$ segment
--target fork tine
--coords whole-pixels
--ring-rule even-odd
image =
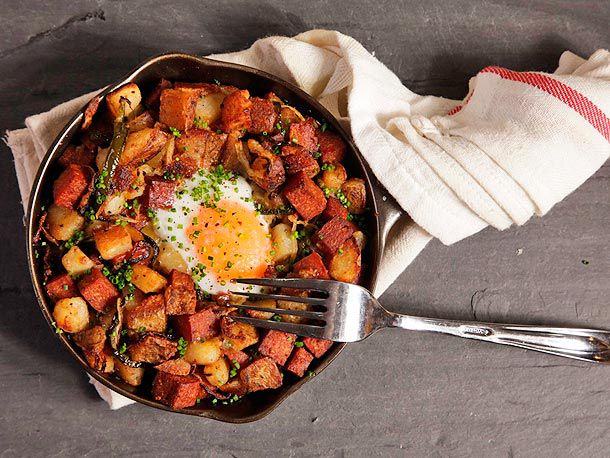
[[[244,292],[230,291],[231,294],[238,295],[246,296],[251,299],[264,300],[266,299],[287,301],[298,302],[315,305],[324,305],[327,299],[285,295],[275,294],[267,294],[248,292]]]
[[[324,327],[309,325],[298,324],[265,320],[241,316],[233,316],[232,319],[258,327],[263,328],[277,330],[295,334],[301,336],[312,337],[322,339],[324,339]]]
[[[322,320],[324,317],[324,313],[312,311],[300,310],[291,310],[280,308],[268,308],[250,305],[233,304],[229,304],[229,306],[244,310],[250,310],[266,312],[273,313],[280,315],[280,314],[298,316],[313,319]]]
[[[328,292],[330,287],[334,282],[325,280],[315,279],[287,278],[276,279],[270,278],[250,278],[246,279],[234,279],[233,281],[237,283],[252,285],[274,287],[283,287],[300,289],[315,290],[322,292]]]

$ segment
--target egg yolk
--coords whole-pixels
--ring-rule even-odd
[[[237,202],[230,200],[221,200],[216,203],[216,208],[201,207],[197,215],[192,218],[186,232],[196,249],[197,256],[206,273],[213,273],[219,281],[228,281],[235,278],[262,278],[270,261],[271,241],[266,227],[252,210]]]

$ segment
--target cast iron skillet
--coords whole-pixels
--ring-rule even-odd
[[[150,91],[162,77],[171,81],[194,82],[210,82],[216,79],[222,83],[248,89],[252,94],[259,95],[272,91],[302,111],[319,119],[324,119],[341,135],[348,146],[346,164],[351,176],[363,178],[366,182],[370,212],[368,226],[369,236],[363,259],[364,266],[363,285],[374,292],[377,281],[378,267],[388,233],[402,212],[394,201],[383,193],[381,186],[369,170],[349,135],[335,118],[313,98],[297,87],[270,74],[248,67],[216,61],[180,53],[170,53],[155,57],[145,62],[122,80],[108,87],[102,92],[101,97],[130,81],[138,84],[144,93]],[[287,379],[285,385],[279,389],[250,394],[236,404],[209,408],[204,406],[186,409],[173,409],[153,400],[149,395],[150,379],[140,387],[133,387],[111,376],[99,373],[89,367],[76,346],[63,334],[56,334],[64,346],[91,376],[109,388],[133,400],[155,408],[208,418],[231,423],[243,423],[257,420],[267,415],[291,394],[313,379],[305,378],[292,382]],[[78,132],[83,120],[85,107],[83,107],[66,126],[53,143],[42,162],[32,188],[27,215],[27,250],[28,262],[35,292],[44,317],[52,330],[52,308],[45,294],[41,266],[33,254],[33,241],[42,206],[50,201],[52,182],[60,174],[57,159]],[[329,352],[311,368],[318,374],[330,364],[346,344],[335,344]]]

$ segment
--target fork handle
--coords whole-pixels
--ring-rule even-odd
[[[610,331],[594,329],[559,327],[546,327],[540,326],[474,322],[417,317],[391,313],[390,327],[395,327],[411,330],[436,332],[466,338],[513,346],[591,362],[610,363]]]

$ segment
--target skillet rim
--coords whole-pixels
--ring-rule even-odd
[[[77,132],[83,119],[88,101],[71,119],[54,140],[41,162],[34,180],[28,201],[26,235],[26,247],[29,270],[38,304],[49,327],[67,349],[91,377],[110,389],[134,401],[153,408],[235,424],[252,422],[263,418],[268,415],[308,381],[309,377],[302,378],[280,392],[277,397],[256,413],[238,417],[227,415],[222,408],[197,409],[173,409],[160,403],[124,389],[115,380],[103,376],[89,366],[64,333],[58,335],[54,330],[51,309],[37,271],[37,263],[33,254],[34,248],[33,241],[41,205],[41,190],[46,181],[49,169]],[[360,170],[360,178],[364,179],[370,204],[371,222],[374,222],[374,236],[369,240],[371,257],[368,273],[369,279],[363,285],[373,291],[377,285],[378,267],[384,245],[386,230],[386,225],[382,228],[379,203],[384,211],[385,196],[381,199],[381,186],[370,170],[362,155],[354,143],[351,135],[332,114],[315,99],[297,86],[278,77],[252,67],[210,59],[180,52],[169,52],[154,56],[146,60],[118,81],[107,86],[96,95],[103,99],[108,93],[125,84],[136,80],[141,73],[153,66],[174,60],[185,60],[193,62],[202,67],[214,67],[220,70],[228,69],[268,80],[283,87],[323,116],[343,138],[348,146],[350,155],[355,158]],[[347,343],[336,343],[333,349],[318,363],[315,373],[320,374],[336,358]]]

